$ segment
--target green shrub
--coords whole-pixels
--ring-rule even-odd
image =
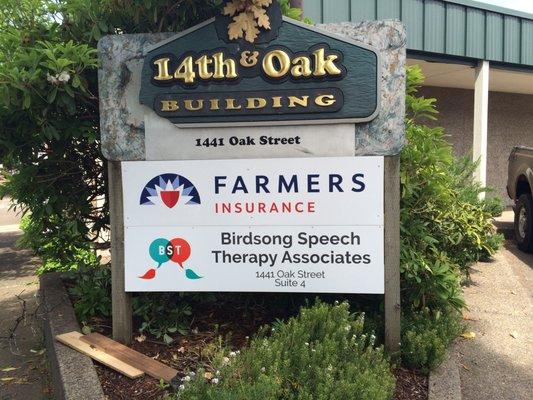
[[[176,333],[186,334],[188,329],[188,320],[192,313],[188,299],[175,293],[143,293],[136,295],[133,299],[133,312],[134,316],[140,319],[141,323],[139,330],[142,333],[149,333],[162,340],[167,344],[173,341],[172,335]]]
[[[97,265],[83,266],[72,272],[68,276],[74,284],[69,290],[74,299],[73,305],[78,320],[86,325],[90,322],[91,318],[97,315],[107,317],[111,316],[111,270],[109,264],[104,265]]]
[[[394,379],[382,348],[375,348],[374,336],[363,333],[364,317],[350,314],[348,302],[332,306],[318,301],[312,308],[302,308],[297,316],[286,321],[275,324],[268,337],[265,330],[251,341],[249,346],[238,353],[220,352],[206,372],[215,379],[205,379],[206,369],[200,369],[192,379],[186,377],[178,398],[182,400],[246,400],[253,399],[276,400],[311,400],[315,399],[362,400],[372,400],[391,399],[394,388]]]
[[[446,350],[451,342],[462,332],[461,317],[457,311],[452,309],[443,312],[439,311],[433,312],[428,309],[418,312],[412,313],[404,319],[403,323],[402,342],[402,361],[407,367],[417,369],[427,372],[437,366],[443,361]]]
[[[456,158],[449,143],[444,138],[443,128],[433,128],[419,122],[423,119],[435,120],[437,115],[436,100],[417,96],[417,89],[424,79],[419,66],[407,68],[407,94],[406,145],[401,155],[401,266],[403,315],[402,326],[402,362],[408,367],[427,371],[437,366],[443,359],[447,346],[460,332],[460,311],[464,306],[461,285],[463,278],[468,275],[470,266],[475,262],[492,256],[501,245],[503,237],[495,233],[491,218],[501,213],[503,206],[499,199],[480,200],[478,194],[488,191],[472,180],[476,164],[467,158]]]
[[[73,236],[71,231],[72,225],[69,221],[58,222],[56,226],[63,226],[64,229],[56,231],[47,230],[42,220],[38,218],[34,218],[30,215],[25,215],[21,220],[20,225],[23,235],[16,245],[31,249],[41,257],[42,263],[37,270],[38,274],[54,271],[59,271],[63,272],[74,271],[80,268],[86,276],[90,275],[89,267],[99,266],[99,259],[96,255],[89,242],[82,240],[73,240]]]
[[[472,174],[476,165],[468,160],[454,157],[451,145],[445,141],[443,128],[431,128],[418,122],[423,118],[436,119],[435,100],[417,96],[417,87],[424,81],[419,67],[415,66],[407,69],[407,108],[406,135],[407,143],[401,155],[401,265],[404,309],[407,313],[428,307],[435,310],[445,310],[451,306],[458,309],[464,306],[460,285],[463,274],[467,274],[471,264],[495,253],[501,244],[502,237],[496,234],[492,224],[492,217],[503,209],[498,200],[478,200],[478,194],[486,190],[473,182]]]
[[[177,333],[186,334],[189,327],[189,320],[192,314],[190,305],[215,301],[215,296],[211,294],[159,293],[138,293],[133,295],[133,316],[139,323],[139,333],[148,333],[168,344],[173,341],[173,335]],[[73,299],[74,310],[79,321],[86,325],[91,326],[91,320],[95,317],[111,317],[111,273],[110,264],[103,265],[97,264],[83,265],[77,269],[69,272],[66,277],[71,284],[69,291]]]

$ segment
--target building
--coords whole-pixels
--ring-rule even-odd
[[[406,26],[407,32],[408,64],[419,64],[426,77],[425,86],[421,92],[424,96],[437,98],[440,113],[438,124],[444,127],[457,155],[471,155],[480,162],[476,177],[481,183],[493,187],[496,194],[509,204],[511,200],[506,195],[507,161],[512,147],[516,145],[533,146],[533,15],[518,11],[469,0],[304,0],[304,13],[317,23],[370,20],[379,19],[400,19]]]

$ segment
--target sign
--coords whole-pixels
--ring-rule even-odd
[[[383,157],[335,157],[330,158],[274,159],[137,162],[126,162],[122,164],[124,206],[126,291],[229,291],[383,293],[384,280],[383,237]]]
[[[379,60],[377,52],[370,47],[345,38],[329,34],[294,20],[282,18],[278,3],[273,2],[263,13],[264,24],[251,34],[234,26],[239,17],[238,11],[225,9],[225,13],[156,45],[146,54],[142,74],[140,102],[149,107],[159,116],[180,126],[235,125],[340,123],[370,121],[377,115],[379,104],[378,82]]]

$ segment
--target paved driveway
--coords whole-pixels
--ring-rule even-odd
[[[477,335],[473,340],[459,339],[456,348],[458,354],[463,400],[528,400],[532,398],[533,386],[533,255],[520,252],[512,241],[507,241],[504,249],[497,254],[492,262],[476,264],[472,273],[473,284],[463,290],[469,308],[467,312],[469,329]]]

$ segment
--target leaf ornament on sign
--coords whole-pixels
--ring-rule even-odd
[[[230,40],[242,38],[251,43],[255,41],[260,32],[260,28],[267,30],[271,30],[270,20],[266,9],[272,2],[272,0],[229,0],[226,4],[223,10],[223,14],[234,18],[228,27],[228,34]]]

